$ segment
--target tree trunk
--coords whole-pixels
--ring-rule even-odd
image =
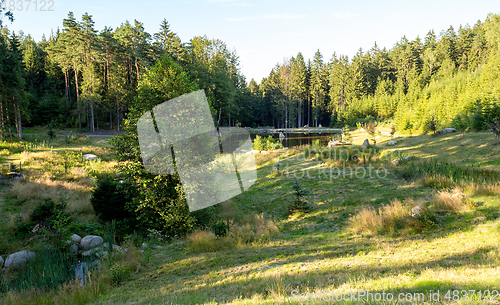
[[[137,57],[135,57],[135,64],[137,77],[137,81],[139,81],[139,69]]]
[[[81,120],[81,113],[79,97],[78,78],[78,72],[76,68],[76,63],[74,63],[75,82],[76,87],[77,105],[78,121],[79,129],[80,133],[82,131]]]
[[[308,121],[307,125],[310,126],[310,121],[311,105],[310,99],[310,95],[309,93],[308,98]]]
[[[111,105],[109,109],[110,121],[110,130],[114,129],[113,128],[113,124],[112,121],[113,123],[112,116],[112,108]]]
[[[117,100],[117,107],[116,105],[117,113],[117,117],[116,115],[117,121],[117,132],[121,131],[120,130],[120,121],[119,108],[119,104]]]
[[[65,83],[65,95],[67,108],[69,108],[70,103],[71,101],[70,92],[69,79],[69,75],[68,70],[66,70],[64,71]]]
[[[1,100],[1,95],[0,97],[0,120],[1,136],[1,140],[4,141],[5,139],[5,133],[4,126],[5,128],[4,121],[3,104],[3,102]]]
[[[18,131],[18,137],[21,142],[22,140],[23,135],[22,130],[22,124],[21,113],[20,108],[18,104],[16,104],[18,119],[17,117],[18,122],[17,127],[18,125],[17,133]]]
[[[94,112],[94,103],[93,98],[90,103],[90,110],[91,120],[90,118],[91,129],[90,129],[92,133],[95,133],[95,129]]]

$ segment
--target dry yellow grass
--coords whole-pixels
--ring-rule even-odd
[[[459,192],[447,192],[444,191],[437,193],[434,197],[432,201],[433,206],[433,210],[438,211],[442,211],[457,212],[464,209],[466,207],[462,199],[463,195]]]
[[[83,213],[88,213],[93,211],[90,203],[91,191],[91,185],[92,181],[89,179],[81,179],[77,182],[73,182],[53,180],[42,178],[38,178],[32,181],[18,181],[13,183],[12,189],[12,193],[18,201],[31,203],[40,199],[49,198],[57,202],[62,199],[68,201],[68,210]]]
[[[212,251],[216,250],[215,242],[216,238],[214,233],[210,230],[197,230],[190,234],[189,234],[187,238],[189,242],[188,249],[195,252],[203,252]]]
[[[275,223],[271,220],[267,219],[261,214],[259,215],[253,215],[243,219],[240,223],[235,223],[234,221],[230,221],[229,230],[226,236],[220,237],[216,237],[211,229],[197,230],[187,236],[187,240],[189,241],[188,249],[194,252],[205,252],[228,249],[236,247],[241,248],[253,243],[264,243],[269,241],[271,237],[276,235],[279,231]]]
[[[400,225],[403,220],[409,216],[409,213],[412,207],[416,205],[413,199],[404,201],[404,203],[397,199],[390,202],[390,204],[381,206],[377,211],[372,207],[364,208],[359,211],[349,219],[349,224],[351,231],[358,233],[362,232],[372,234],[379,233],[385,231],[389,233],[394,233]]]

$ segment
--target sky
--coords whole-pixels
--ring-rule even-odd
[[[230,50],[235,50],[240,59],[240,67],[248,82],[253,78],[259,83],[275,65],[301,52],[306,59],[312,59],[317,49],[321,51],[324,61],[329,61],[334,53],[346,55],[350,58],[360,49],[367,52],[376,42],[379,47],[390,49],[404,36],[411,40],[419,36],[423,39],[431,28],[438,34],[452,26],[457,29],[462,25],[473,25],[479,20],[484,21],[489,13],[500,14],[500,1],[470,0],[373,1],[346,0],[342,1],[315,1],[269,0],[265,1],[241,0],[169,0],[165,1],[93,0],[82,1],[56,0],[24,0],[22,8],[19,1],[4,0],[7,5],[16,3],[13,11],[15,20],[12,24],[4,20],[4,25],[17,32],[21,30],[39,41],[44,33],[48,38],[51,32],[63,27],[61,22],[71,10],[79,21],[85,12],[93,16],[97,30],[101,30],[106,26],[115,28],[127,20],[132,22],[136,19],[144,24],[145,29],[151,34],[158,32],[161,21],[165,19],[169,22],[172,31],[178,34],[183,42],[188,42],[192,37],[204,35],[224,41]]]

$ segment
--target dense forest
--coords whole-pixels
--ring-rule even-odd
[[[96,30],[91,14],[84,14],[79,22],[71,11],[62,23],[62,28],[37,42],[28,34],[9,31],[6,17],[0,30],[0,127],[3,137],[10,131],[22,139],[22,126],[49,125],[54,128],[77,128],[81,131],[94,132],[100,128],[119,130],[138,95],[138,85],[147,72],[163,54],[168,54],[187,74],[196,88],[205,89],[216,124],[220,126],[270,126],[281,127],[354,125],[358,121],[390,120],[399,132],[424,132],[429,120],[433,120],[441,127],[473,128],[479,130],[487,127],[488,120],[499,116],[500,15],[489,15],[484,22],[479,21],[473,26],[461,26],[457,31],[452,27],[437,34],[431,29],[423,40],[419,37],[411,41],[404,37],[389,50],[379,48],[376,43],[369,51],[359,50],[353,58],[335,54],[327,61],[318,49],[312,59],[306,60],[301,53],[275,66],[259,84],[253,79],[247,82],[240,69],[237,53],[220,40],[199,35],[183,43],[165,19],[161,24],[157,33],[151,34],[146,32],[142,23],[126,21],[115,29],[106,27],[100,31]]]

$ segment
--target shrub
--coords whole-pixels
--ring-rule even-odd
[[[110,283],[114,286],[116,286],[125,281],[126,281],[131,278],[130,272],[129,268],[130,268],[127,262],[116,262],[111,266],[109,270],[110,278]]]
[[[264,143],[262,138],[258,135],[256,135],[256,136],[253,143],[253,148],[254,150],[258,150],[260,151],[264,150]]]
[[[96,187],[92,194],[91,201],[92,206],[97,216],[103,221],[122,220],[133,217],[133,214],[128,209],[128,205],[131,201],[131,186],[126,182],[121,183],[112,179],[109,176],[98,179]]]
[[[476,109],[471,116],[471,125],[474,130],[479,131],[484,130],[486,125],[486,121],[485,116],[484,116],[482,107],[479,105]]]
[[[426,127],[428,130],[433,132],[433,135],[436,135],[437,124],[438,124],[437,120],[434,114],[432,114],[428,121],[426,123]]]
[[[48,237],[57,248],[62,249],[66,247],[65,241],[68,240],[71,234],[69,228],[72,222],[69,213],[64,212],[67,206],[66,202],[55,203],[52,199],[44,199],[43,202],[37,205],[30,214],[31,223],[41,224],[45,226],[41,228],[40,232]]]

